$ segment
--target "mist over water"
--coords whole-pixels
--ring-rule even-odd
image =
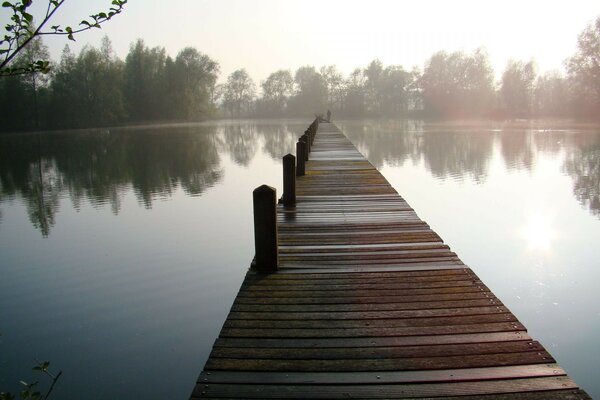
[[[51,361],[52,369],[64,371],[54,394],[60,399],[144,397],[149,398],[187,398],[216,338],[253,255],[251,191],[264,182],[281,190],[281,157],[293,149],[309,120],[243,120],[192,124],[1,136],[0,143],[0,301],[4,312],[0,313],[0,388],[15,391],[19,380],[33,378],[30,371],[36,359]],[[336,122],[369,161],[375,165],[406,200],[503,301],[593,398],[600,395],[594,372],[600,365],[595,338],[600,337],[600,295],[597,291],[600,225],[600,127],[564,124],[524,125],[426,123],[412,120],[349,120]]]

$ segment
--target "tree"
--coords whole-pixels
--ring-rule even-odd
[[[489,63],[487,54],[483,49],[479,49],[470,55],[460,52],[448,53],[441,51],[436,53],[427,61],[419,83],[422,94],[425,111],[430,115],[441,117],[461,117],[485,115],[491,107],[491,100],[493,96],[493,72]]]
[[[181,119],[198,119],[204,117],[212,111],[212,101],[219,70],[219,64],[206,55],[191,47],[181,49],[174,61],[169,56],[165,62],[165,72],[167,85],[165,97],[168,102],[167,114],[170,118]]]
[[[535,83],[534,92],[534,112],[539,116],[543,116],[562,117],[566,116],[569,111],[569,91],[566,79],[557,71],[550,71],[538,77]]]
[[[106,36],[102,42],[101,48],[97,49],[89,46],[84,47],[78,56],[74,57],[68,49],[64,51],[60,66],[50,87],[52,99],[51,104],[53,111],[55,125],[66,127],[103,126],[121,122],[125,119],[126,113],[121,89],[123,84],[123,62],[117,58],[113,53],[110,42]]]
[[[323,78],[327,92],[327,107],[335,111],[339,111],[343,109],[343,104],[345,92],[345,84],[344,77],[334,64],[329,66],[324,66],[320,68],[320,74]]]
[[[246,107],[246,112],[250,111],[251,103],[255,96],[256,92],[256,88],[254,83],[248,74],[245,69],[238,69],[229,75],[226,83],[224,97],[224,106],[229,109],[232,115],[241,116],[243,108]]]
[[[292,101],[294,111],[299,115],[311,115],[317,113],[322,113],[327,104],[327,89],[325,81],[320,73],[319,75],[314,66],[303,66],[298,68],[294,76],[295,90],[295,94]]]
[[[412,82],[412,75],[401,66],[388,66],[382,71],[377,87],[378,97],[380,101],[379,109],[382,114],[396,117],[404,115],[408,112],[410,94],[409,89]]]
[[[33,24],[34,16],[27,11],[33,0],[3,1],[2,7],[11,9],[12,14],[9,21],[5,26],[5,33],[0,43],[0,75],[16,75],[34,72],[48,72],[50,68],[50,62],[43,58],[34,61],[25,66],[10,66],[11,61],[36,38],[43,35],[65,35],[70,40],[75,40],[74,35],[93,28],[100,28],[102,24],[121,12],[128,0],[112,0],[109,11],[93,14],[87,19],[81,21],[78,28],[73,29],[70,25],[63,28],[59,25],[51,26],[50,31],[43,31],[44,27],[52,18],[55,12],[64,4],[66,0],[48,0],[46,12],[37,28]]]
[[[501,83],[500,94],[504,109],[509,117],[528,117],[531,113],[533,102],[533,86],[536,75],[534,62],[532,61],[525,63],[521,61],[510,60],[502,76]]]
[[[287,101],[293,90],[293,84],[294,82],[290,72],[287,70],[278,70],[278,71],[271,73],[266,80],[261,83],[261,85],[263,92],[263,99],[268,112],[272,115],[281,115],[285,110],[287,105]]]
[[[47,88],[49,81],[49,76],[44,74],[39,74],[34,71],[28,73],[21,76],[21,78],[27,87],[31,101],[27,102],[31,107],[33,117],[32,119],[34,128],[38,128],[40,124],[39,121],[39,104],[38,99],[40,89]],[[14,60],[14,64],[18,67],[25,68],[29,65],[33,64],[36,60],[49,58],[49,53],[48,48],[42,41],[42,37],[37,37],[30,41],[29,46],[25,47]]]
[[[124,72],[124,84],[123,91],[130,120],[139,121],[158,119],[164,117],[166,104],[165,103],[165,92],[168,85],[165,80],[166,58],[166,53],[164,48],[156,47],[152,49],[146,47],[142,39],[138,39],[136,42],[131,44],[130,49],[125,61]]]
[[[567,60],[566,65],[569,79],[576,98],[576,108],[581,113],[592,116],[596,116],[600,115],[600,15],[594,23],[587,26],[580,34],[578,38],[576,52],[572,57]]]
[[[346,91],[345,102],[345,111],[353,116],[360,116],[364,114],[365,110],[365,78],[362,69],[356,67],[350,74],[345,83]]]
[[[365,90],[367,111],[376,115],[380,115],[381,109],[381,101],[382,101],[380,93],[381,78],[383,73],[383,65],[381,61],[375,58],[364,70],[363,73],[366,79],[365,84]]]

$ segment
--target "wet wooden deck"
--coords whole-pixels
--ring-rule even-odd
[[[288,208],[278,207],[278,228],[280,268],[276,274],[264,275],[249,271],[192,394],[191,398],[266,399],[428,398],[467,399],[589,399],[539,342],[532,339],[523,325],[415,212],[333,124],[321,123],[304,176],[297,181],[297,206]]]

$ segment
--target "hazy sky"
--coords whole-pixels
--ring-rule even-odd
[[[164,46],[173,57],[183,47],[194,46],[221,64],[221,82],[235,69],[246,68],[257,84],[276,69],[294,69],[307,64],[317,66],[336,64],[345,75],[357,67],[365,67],[373,58],[379,58],[385,65],[400,64],[406,67],[421,66],[431,54],[440,49],[471,51],[481,46],[487,49],[497,75],[502,71],[508,59],[536,60],[540,71],[562,68],[563,60],[573,53],[578,33],[600,14],[600,0],[543,1],[523,0],[415,0],[411,1],[289,0],[129,0],[125,12],[106,24],[102,31],[82,33],[72,48],[77,51],[84,44],[98,45],[103,34],[108,34],[119,57],[124,58],[132,41],[142,37],[149,46]],[[57,17],[59,23],[77,24],[82,16],[109,8],[110,0],[68,0]],[[54,59],[58,60],[61,51],[67,41],[63,38],[46,38]]]

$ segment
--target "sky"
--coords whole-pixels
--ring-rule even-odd
[[[540,72],[556,69],[562,70],[564,60],[575,52],[577,35],[600,14],[600,0],[545,1],[531,0],[394,0],[318,0],[129,0],[123,13],[104,25],[102,29],[79,34],[76,43],[68,42],[76,53],[85,43],[98,46],[103,35],[108,35],[118,56],[124,59],[132,42],[141,37],[149,47],[162,46],[174,57],[183,47],[192,46],[220,63],[221,71],[219,81],[225,81],[227,76],[236,69],[245,68],[257,84],[279,68],[293,71],[303,65],[321,66],[335,64],[345,75],[377,58],[385,65],[401,65],[408,69],[417,66],[422,68],[427,59],[438,50],[471,52],[479,47],[485,47],[498,77],[509,59],[535,60]],[[109,9],[110,0],[68,0],[57,13],[51,24],[70,24],[74,27],[85,15]],[[45,37],[53,59],[57,61],[67,40],[63,37]],[[47,1],[35,0],[32,10],[39,13]]]

